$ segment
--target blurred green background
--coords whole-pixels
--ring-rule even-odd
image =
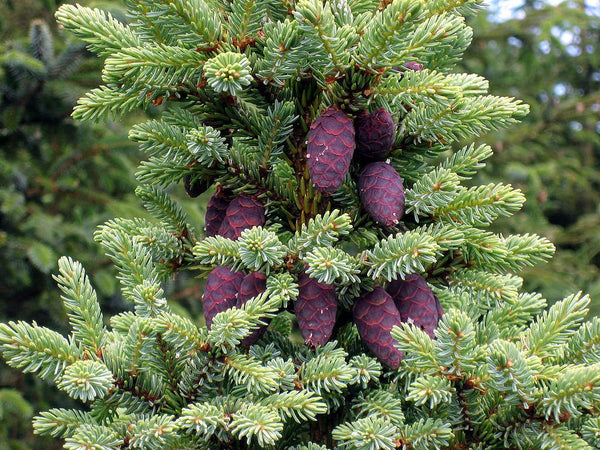
[[[61,2],[52,0],[1,0],[0,5],[0,270],[0,320],[32,320],[60,331],[66,326],[59,293],[51,276],[60,255],[69,255],[83,262],[107,312],[128,308],[121,300],[111,265],[91,239],[98,224],[116,216],[144,216],[139,200],[133,194],[136,184],[133,174],[140,158],[135,146],[126,139],[129,125],[146,117],[132,114],[123,120],[97,125],[74,122],[69,113],[80,94],[99,84],[102,62],[61,32],[53,21],[53,13]],[[493,226],[499,232],[537,233],[549,237],[558,249],[553,261],[525,272],[525,289],[541,292],[551,303],[579,289],[593,295],[592,315],[600,313],[600,36],[600,3],[579,1],[555,2],[503,0],[493,2],[477,16],[470,19],[476,37],[457,71],[475,72],[489,78],[492,94],[514,96],[531,104],[531,113],[522,124],[482,137],[496,152],[474,183],[502,181],[522,188],[528,200],[522,212]],[[59,449],[60,445],[31,435],[30,417],[41,409],[69,405],[69,400],[39,380],[10,369],[0,364],[0,449]],[[201,293],[200,285],[181,279],[168,288],[171,298],[179,299],[187,309],[197,309]],[[78,2],[110,10],[114,17],[126,21],[123,11],[124,0]],[[203,200],[187,201],[188,211],[201,223]],[[183,188],[177,185],[173,191],[183,198]]]

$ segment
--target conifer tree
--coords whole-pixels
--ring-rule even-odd
[[[166,102],[162,117],[132,127],[130,136],[149,157],[139,166],[137,194],[155,219],[117,218],[100,227],[95,237],[115,263],[124,296],[134,307],[105,321],[83,265],[68,257],[61,257],[56,277],[72,331],[68,337],[35,324],[13,322],[0,325],[3,357],[13,366],[39,375],[85,405],[80,409],[52,409],[36,415],[33,426],[38,433],[64,439],[66,449],[171,448],[385,449],[476,448],[598,448],[600,387],[599,319],[584,322],[590,298],[577,292],[547,309],[542,295],[521,291],[520,270],[550,258],[554,248],[548,240],[532,234],[495,234],[488,228],[496,219],[519,211],[525,198],[508,184],[464,185],[493,153],[488,145],[452,145],[520,120],[529,108],[517,99],[487,95],[488,83],[482,76],[452,72],[473,36],[463,17],[476,11],[479,1],[392,1],[138,0],[128,3],[133,20],[127,27],[100,10],[64,5],[57,12],[58,21],[104,58],[103,84],[80,99],[73,115],[80,120],[97,120]],[[206,279],[203,301],[205,325],[175,309],[164,294],[163,283],[185,269]],[[166,190],[175,183],[184,184],[190,195],[209,197],[204,232]]]

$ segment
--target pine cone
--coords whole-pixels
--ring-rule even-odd
[[[265,222],[265,208],[261,201],[252,196],[242,194],[232,200],[227,209],[225,215],[218,232],[218,235],[231,239],[237,239],[245,229],[251,228],[254,226],[262,226]]]
[[[311,125],[308,135],[307,154],[309,175],[317,190],[323,193],[331,194],[341,186],[348,171],[355,148],[355,132],[352,120],[336,106],[334,105],[327,108]]]
[[[335,322],[338,304],[334,286],[318,282],[315,278],[310,278],[306,272],[302,272],[298,277],[299,291],[298,297],[295,302],[295,311],[299,327],[306,344],[313,349],[328,342],[331,336]]]
[[[368,114],[364,109],[360,112],[355,121],[356,141],[356,155],[359,160],[364,161],[373,161],[384,160],[391,148],[394,141],[395,131],[395,126],[391,114],[382,107]]]
[[[375,221],[385,226],[392,226],[397,225],[404,212],[404,206],[405,198],[402,180],[400,176],[392,166],[384,162],[374,162],[366,165],[361,172],[359,176],[358,183],[359,196],[365,209]]]
[[[263,273],[257,272],[252,272],[244,277],[240,286],[236,306],[239,308],[243,306],[248,300],[260,294],[266,290],[266,277]],[[267,325],[262,326],[254,331],[248,336],[242,340],[242,345],[249,347],[252,345],[263,335],[267,328],[270,320],[266,320]]]
[[[430,336],[434,337],[433,331],[437,328],[437,324],[443,313],[439,300],[434,294],[424,278],[420,274],[414,273],[407,276],[404,280],[400,279],[390,282],[386,290],[393,299],[400,313],[402,322],[413,323],[420,327]]]
[[[197,178],[192,181],[193,178],[192,175],[186,175],[184,178],[184,187],[187,194],[192,198],[198,197],[198,196],[207,191],[211,184],[209,180],[204,178]]]
[[[423,64],[417,62],[411,61],[410,61],[403,64],[403,68],[410,70],[417,71],[422,71],[424,68]]]
[[[354,321],[358,329],[360,336],[369,348],[384,364],[393,369],[397,369],[403,357],[403,353],[395,346],[395,341],[391,335],[392,326],[401,326],[400,314],[389,294],[381,286],[376,286],[372,292],[365,293],[356,301],[353,311]]]
[[[237,305],[237,294],[244,276],[243,272],[230,270],[227,266],[217,266],[208,275],[203,296],[202,298],[204,315],[207,327],[210,329],[213,319],[217,314]]]
[[[205,235],[208,237],[216,236],[225,217],[227,208],[231,202],[223,190],[218,189],[216,193],[211,197],[206,207],[205,222]]]

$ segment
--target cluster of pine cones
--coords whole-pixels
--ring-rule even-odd
[[[375,222],[387,227],[397,225],[404,212],[404,190],[401,177],[391,165],[384,161],[393,145],[395,134],[395,124],[389,112],[382,107],[370,113],[361,110],[353,121],[338,106],[329,106],[311,125],[308,136],[306,157],[310,178],[316,189],[326,195],[334,193],[342,184],[353,160],[359,165],[360,171],[357,184],[359,196],[365,210]],[[397,369],[403,356],[396,347],[390,331],[403,322],[415,323],[431,336],[443,312],[439,301],[421,275],[413,274],[391,282],[386,289],[378,285],[372,291],[363,293],[355,303],[353,310],[354,321],[362,339],[369,348],[384,364],[393,369]],[[295,311],[299,327],[306,344],[313,348],[326,343],[331,337],[336,319],[338,303],[334,286],[319,282],[303,271],[298,276],[299,295],[295,303]],[[216,314],[234,306],[240,307],[251,298],[266,290],[266,276],[257,272],[246,274],[219,265],[208,274],[203,300],[204,315],[209,329]],[[232,198],[219,188],[208,202],[205,221],[207,237],[217,235],[236,240],[242,231],[265,223],[265,207],[258,198],[243,194]],[[246,338],[241,344],[248,346],[257,341],[266,330],[266,324]],[[186,191],[193,196],[204,190],[204,186],[196,186],[186,178]]]

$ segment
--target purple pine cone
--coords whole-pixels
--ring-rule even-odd
[[[395,346],[396,341],[391,335],[391,331],[394,326],[401,326],[400,314],[389,294],[381,286],[376,286],[372,292],[365,293],[356,301],[353,311],[354,321],[362,339],[373,353],[387,366],[393,369],[397,369],[403,357],[403,353]]]
[[[438,298],[434,294],[424,278],[420,274],[414,273],[407,276],[404,280],[400,279],[390,282],[386,290],[393,299],[400,313],[401,319],[403,322],[415,324],[425,331],[429,336],[434,337],[434,332],[443,313],[443,310]]]
[[[405,198],[402,180],[400,176],[393,167],[385,162],[374,162],[366,165],[361,172],[359,176],[358,183],[359,196],[365,209],[375,221],[385,226],[396,226],[404,213],[404,208]]]
[[[237,305],[237,296],[244,274],[239,271],[233,271],[225,266],[217,266],[208,275],[203,296],[202,298],[204,315],[207,327],[210,329],[213,319],[217,314]]]
[[[222,189],[218,189],[216,193],[211,197],[207,205],[205,217],[205,233],[207,237],[216,236],[225,217],[227,208],[231,202],[228,197]]]
[[[264,206],[260,200],[252,196],[242,194],[232,200],[227,208],[225,215],[218,232],[218,235],[231,239],[237,239],[244,230],[257,226],[262,226],[265,222],[265,210]]]
[[[331,336],[335,322],[338,304],[334,286],[320,283],[315,279],[310,277],[306,272],[302,272],[298,277],[299,289],[299,294],[295,302],[295,311],[299,328],[307,346],[315,348],[328,342]]]
[[[317,190],[323,193],[330,194],[335,192],[342,184],[349,169],[355,146],[355,134],[353,122],[340,108],[334,105],[329,107],[312,123],[308,134],[307,155],[309,175]]]
[[[252,272],[244,277],[241,283],[237,299],[237,307],[239,308],[252,298],[260,294],[266,290],[266,277],[263,273],[257,272]],[[242,344],[246,347],[253,345],[264,333],[269,325],[265,325],[253,331],[250,335],[243,339]],[[267,324],[271,321],[266,319]]]
[[[356,155],[359,160],[364,161],[376,161],[384,160],[391,149],[394,140],[395,132],[395,126],[391,114],[382,107],[375,111],[368,113],[364,110],[359,113],[355,121],[356,141]]]
[[[423,64],[417,62],[411,61],[404,63],[403,66],[406,69],[416,71],[422,71],[424,68]]]

